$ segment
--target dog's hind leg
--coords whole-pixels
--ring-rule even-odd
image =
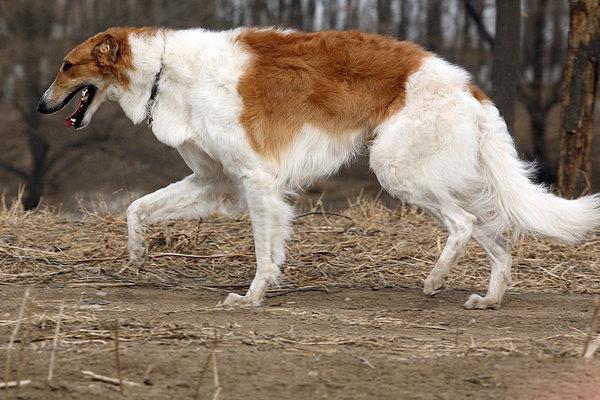
[[[478,142],[475,119],[465,108],[460,93],[455,93],[456,98],[442,98],[438,96],[425,96],[423,107],[402,111],[378,127],[376,131],[377,135],[370,149],[370,164],[380,183],[390,194],[422,208],[436,218],[448,230],[448,240],[436,264],[424,283],[424,294],[433,295],[443,287],[445,280],[453,265],[462,255],[470,238],[476,218],[462,207],[461,198],[472,190],[473,179],[476,178]]]
[[[459,201],[460,193],[468,192],[471,188],[471,182],[477,163],[477,142],[474,128],[468,118],[456,120],[450,113],[455,112],[451,104],[424,115],[399,114],[378,128],[377,136],[371,147],[371,166],[381,184],[390,194],[422,208],[438,219],[448,232],[448,239],[440,257],[424,283],[423,290],[425,294],[432,295],[438,292],[443,286],[447,276],[455,262],[462,256],[471,236],[476,217],[464,209]]]
[[[228,183],[216,183],[200,178],[195,173],[180,181],[176,182],[134,201],[127,209],[128,239],[128,244],[130,263],[137,268],[141,268],[147,257],[147,247],[144,242],[143,233],[143,225],[177,219],[193,219],[205,217],[217,210],[228,211],[238,205],[235,192],[231,188]]]
[[[425,281],[423,290],[426,295],[433,295],[443,288],[446,279],[452,267],[464,253],[473,231],[473,226],[476,218],[459,207],[449,204],[443,205],[431,212],[442,222],[448,233],[446,244],[437,262]]]
[[[288,234],[291,217],[290,207],[285,203],[283,196],[276,188],[274,177],[261,171],[256,171],[243,178],[243,185],[253,230],[257,267],[255,276],[247,292],[244,296],[233,293],[229,294],[223,304],[228,305],[246,304],[257,306],[263,303],[268,286],[276,281],[279,275],[279,263],[283,262],[285,255],[285,240]]]
[[[507,286],[511,281],[510,272],[512,263],[511,248],[511,242],[503,236],[487,232],[482,225],[477,224],[474,228],[473,233],[473,237],[476,241],[485,251],[491,261],[491,276],[487,294],[483,297],[473,293],[465,304],[465,308],[470,309],[477,308],[475,309],[499,308],[503,296]]]

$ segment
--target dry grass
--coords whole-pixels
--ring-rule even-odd
[[[123,310],[109,304],[100,312],[97,304],[80,301],[55,300],[39,308],[32,321],[35,333],[31,348],[34,355],[62,350],[55,367],[52,353],[49,365],[61,375],[72,352],[92,353],[144,344],[159,343],[184,349],[202,346],[210,350],[194,388],[196,393],[207,390],[217,399],[222,391],[214,345],[225,350],[239,346],[275,346],[291,353],[336,354],[343,347],[372,354],[383,353],[398,359],[504,355],[564,357],[579,355],[588,333],[569,324],[552,331],[538,333],[497,331],[492,334],[474,335],[469,324],[441,322],[439,317],[417,310],[399,315],[358,313],[337,308],[318,310],[281,306],[263,308],[266,320],[291,321],[299,325],[349,327],[351,329],[318,330],[274,335],[268,330],[245,329],[240,319],[234,324],[214,318],[220,307],[195,307],[193,312],[211,324],[205,325],[183,319],[175,321],[135,317],[135,311],[125,315],[119,327],[117,343],[114,321],[106,309]],[[148,227],[147,240],[150,245],[150,261],[139,275],[127,268],[126,223],[123,216],[87,211],[79,222],[47,209],[30,213],[0,203],[0,285],[50,283],[54,286],[137,286],[203,288],[223,293],[247,287],[255,272],[250,223],[246,217],[234,218],[213,217],[199,221]],[[326,290],[337,286],[360,287],[420,287],[440,252],[445,236],[429,217],[410,207],[387,208],[374,200],[359,200],[343,211],[330,213],[315,208],[299,215],[294,221],[295,235],[289,246],[289,255],[281,287],[270,291],[271,296],[290,290]],[[600,293],[600,231],[588,243],[577,246],[565,246],[543,241],[529,240],[516,245],[512,290],[591,293]],[[485,288],[489,277],[488,261],[478,246],[470,245],[467,255],[454,270],[448,283],[455,288]],[[121,367],[117,361],[116,374],[111,360],[109,369],[102,369],[102,364],[81,365],[82,374],[92,379],[118,386]],[[0,329],[8,330],[19,322],[12,317],[0,321]],[[202,379],[212,368],[213,386]],[[137,383],[123,380],[130,392]],[[359,358],[368,366],[371,362],[357,353]],[[150,364],[145,377],[137,382],[146,382]]]
[[[246,217],[230,218],[215,216],[202,221],[179,222],[148,228],[146,237],[150,247],[150,258],[144,270],[138,274],[128,269],[122,270],[127,260],[125,216],[86,211],[80,221],[70,220],[48,209],[28,213],[3,201],[0,208],[0,284],[36,284],[48,283],[85,286],[100,282],[113,285],[146,285],[174,287],[202,286],[218,291],[248,285],[254,273],[254,260],[250,223]],[[325,213],[316,209],[298,216],[294,222],[295,236],[288,246],[289,253],[280,290],[304,288],[309,291],[334,286],[363,287],[387,287],[420,286],[439,254],[445,238],[444,232],[427,216],[413,208],[402,206],[391,210],[377,201],[361,199],[339,213]],[[587,243],[575,246],[530,239],[517,244],[513,252],[514,261],[512,290],[545,291],[565,291],[583,293],[600,293],[600,232],[596,232]],[[483,252],[474,244],[470,244],[467,254],[453,271],[448,284],[456,288],[485,288],[489,277],[488,262]]]
[[[183,221],[147,228],[146,238],[150,248],[150,258],[144,270],[139,274],[124,268],[127,260],[127,231],[124,215],[84,211],[81,221],[72,221],[49,209],[25,213],[15,200],[10,207],[2,200],[0,213],[0,284],[54,283],[83,286],[96,283],[123,285],[189,286],[191,281],[216,290],[249,285],[254,273],[254,260],[250,223],[246,217],[230,218],[215,216],[202,221]],[[414,208],[402,206],[391,210],[377,201],[361,199],[338,214],[315,209],[299,215],[294,222],[294,238],[289,244],[289,253],[280,290],[288,288],[322,289],[333,286],[376,287],[420,286],[440,252],[446,235],[431,219]],[[564,291],[583,293],[600,293],[600,232],[596,232],[587,243],[576,246],[531,239],[518,243],[514,249],[513,290]],[[489,276],[488,262],[483,251],[471,242],[466,255],[452,273],[449,282],[452,287],[484,289]]]

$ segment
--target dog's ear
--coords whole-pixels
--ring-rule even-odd
[[[113,35],[107,34],[104,38],[100,43],[96,45],[92,51],[92,54],[97,61],[98,61],[100,65],[107,66],[111,65],[117,62],[119,55],[119,45],[117,41]]]

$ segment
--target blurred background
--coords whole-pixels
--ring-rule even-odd
[[[75,133],[64,126],[64,119],[71,106],[53,116],[42,116],[35,111],[36,102],[53,78],[66,52],[84,39],[111,26],[166,26],[176,28],[201,27],[212,29],[227,29],[243,25],[291,27],[309,31],[329,29],[354,29],[385,34],[416,42],[471,71],[479,85],[496,100],[511,127],[521,156],[540,163],[538,180],[553,184],[557,176],[561,122],[561,86],[565,62],[569,24],[569,2],[565,0],[131,0],[0,0],[0,158],[0,188],[10,199],[23,187],[25,208],[34,208],[40,203],[61,206],[66,210],[77,208],[77,200],[88,203],[102,198],[111,209],[121,209],[132,199],[188,175],[188,169],[175,151],[157,142],[144,123],[134,127],[115,104],[103,105],[88,128]],[[309,196],[322,196],[332,203],[340,203],[362,191],[375,194],[380,190],[363,157],[339,176],[319,182],[307,190]],[[600,141],[596,140],[591,157],[595,178],[589,184],[597,191],[600,185]]]

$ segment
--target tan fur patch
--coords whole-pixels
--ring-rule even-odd
[[[331,135],[342,135],[359,130],[369,131],[381,123],[392,113],[403,107],[406,93],[405,84],[409,76],[419,68],[423,60],[429,53],[413,43],[401,42],[389,37],[357,32],[331,31],[312,33],[249,29],[238,35],[238,40],[252,55],[250,66],[239,82],[238,91],[243,101],[242,124],[255,151],[267,158],[278,159],[304,124],[308,123],[323,129]]]
[[[97,34],[76,47],[68,53],[64,60],[72,65],[66,72],[61,67],[54,82],[53,101],[64,97],[69,94],[67,92],[93,78],[100,79],[108,83],[117,83],[126,88],[129,84],[127,71],[133,68],[132,56],[128,38],[130,34],[143,35],[155,33],[157,28],[111,28],[106,31]],[[116,62],[102,59],[102,55],[95,50],[107,40],[117,45],[118,49]]]
[[[490,99],[483,90],[480,89],[477,85],[473,84],[469,84],[469,90],[475,99],[476,99],[481,103],[485,101],[490,101]]]

